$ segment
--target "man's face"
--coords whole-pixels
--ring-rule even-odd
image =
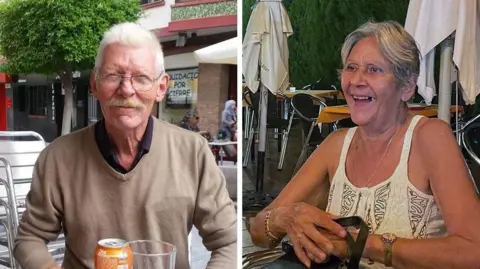
[[[106,123],[120,130],[131,130],[146,124],[155,102],[160,102],[164,97],[166,93],[168,82],[168,76],[165,72],[160,75],[156,67],[155,55],[152,49],[148,46],[136,48],[129,47],[119,44],[110,44],[104,50],[102,64],[96,74],[92,72],[90,81],[92,92],[99,101]]]

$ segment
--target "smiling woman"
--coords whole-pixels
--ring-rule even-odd
[[[274,201],[254,218],[251,224],[252,241],[259,246],[276,246],[284,236],[288,235],[299,259],[308,266],[313,262],[324,262],[330,254],[346,259],[350,258],[344,229],[332,220],[341,217],[358,216],[365,220],[370,230],[360,268],[476,268],[480,262],[480,235],[475,227],[480,220],[480,203],[461,153],[450,128],[443,121],[410,115],[406,102],[413,96],[419,71],[419,51],[414,40],[397,22],[367,23],[347,36],[342,49],[342,59],[344,67],[341,73],[342,88],[354,122],[358,127],[336,131],[323,142]],[[353,237],[357,237],[357,231],[349,231]]]

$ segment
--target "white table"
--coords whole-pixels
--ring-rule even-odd
[[[220,148],[220,153],[219,151],[220,159],[220,165],[223,165],[223,157],[225,156],[225,152],[222,148],[226,146],[237,145],[237,141],[220,141],[216,140],[218,141],[213,141],[208,143],[210,147],[215,146],[221,147]]]

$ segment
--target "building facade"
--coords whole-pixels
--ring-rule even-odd
[[[237,93],[237,65],[198,64],[194,57],[194,51],[237,36],[237,1],[213,0],[168,0],[154,1],[150,0],[145,6],[144,17],[139,20],[140,24],[146,28],[155,32],[164,49],[166,71],[170,75],[171,81],[167,96],[154,110],[153,114],[166,121],[174,123],[179,123],[188,109],[196,107],[200,114],[200,128],[215,133],[218,129],[220,115],[226,101],[230,99],[236,99]]]

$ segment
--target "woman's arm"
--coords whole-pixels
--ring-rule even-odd
[[[324,209],[326,206],[329,188],[329,178],[328,171],[329,163],[332,163],[332,157],[338,160],[346,130],[339,130],[326,138],[308,159],[302,167],[271,204],[264,209],[251,221],[250,232],[253,243],[258,246],[265,247],[274,247],[275,245],[270,242],[265,234],[265,217],[270,210],[275,209],[271,214],[269,224],[270,232],[280,238],[284,237],[286,233],[284,227],[282,227],[280,218],[286,210],[289,210],[289,206],[296,203],[303,202]]]
[[[478,228],[480,221],[480,203],[461,152],[456,142],[450,127],[442,121],[430,119],[419,127],[413,146],[418,148],[423,161],[423,166],[427,171],[430,181],[430,185],[436,201],[440,208],[448,231],[448,237],[432,239],[398,239],[392,246],[393,267],[397,269],[426,268],[480,268],[480,232]],[[383,243],[378,235],[369,236],[365,252],[365,256],[383,264],[384,254]]]

